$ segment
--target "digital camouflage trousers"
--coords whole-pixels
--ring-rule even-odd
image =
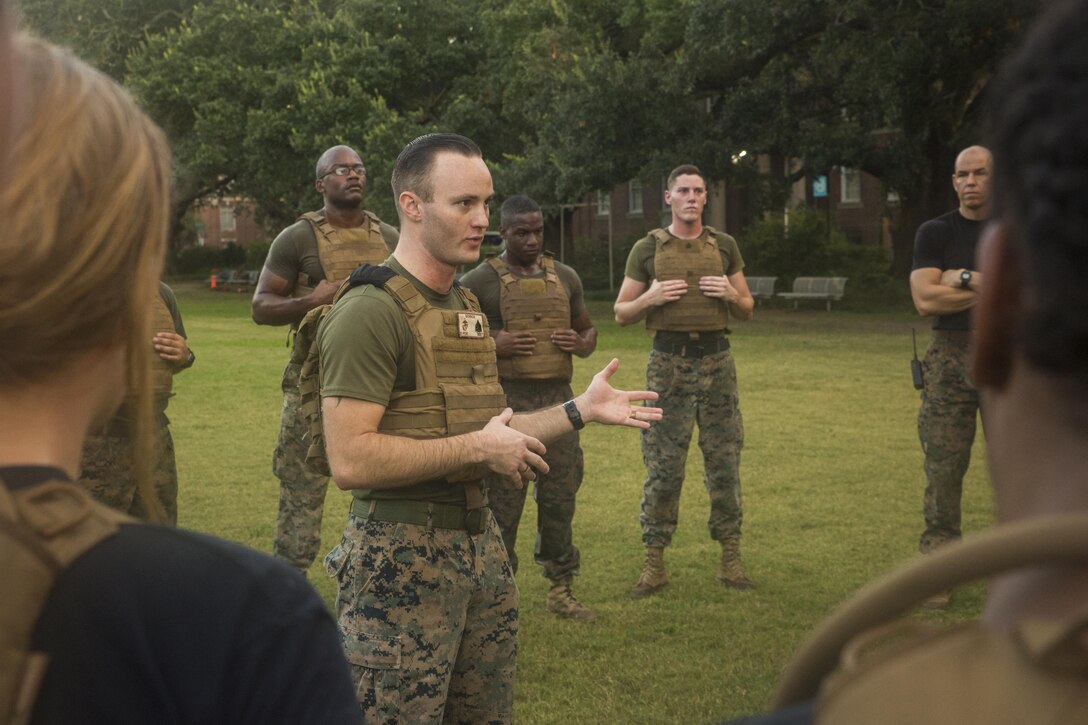
[[[580,566],[580,553],[573,543],[572,524],[575,512],[575,499],[584,475],[584,459],[578,432],[574,431],[548,444],[545,459],[550,469],[547,474],[540,474],[532,488],[537,510],[537,527],[534,555],[535,562],[542,566],[544,577],[556,579],[577,573]],[[500,530],[513,570],[517,572],[518,560],[515,545],[529,485],[516,489],[506,478],[489,478],[489,503]],[[570,385],[564,382],[546,381],[521,382],[503,381],[503,386],[509,406],[516,412],[532,411],[560,404],[573,397]]]
[[[135,517],[148,520],[151,513],[137,488],[132,469],[132,447],[130,438],[124,433],[122,425],[115,421],[104,430],[88,436],[84,444],[79,483],[98,501]],[[176,526],[178,484],[174,445],[165,413],[159,413],[153,426],[152,457],[151,475],[154,492],[166,515],[165,523]]]
[[[518,593],[494,518],[483,533],[471,536],[467,531],[371,520],[350,514],[341,542],[325,557],[326,570],[338,583],[337,613],[342,644],[354,678],[363,723],[434,725],[441,723],[499,724],[512,722],[518,613]]]
[[[963,478],[969,466],[979,407],[978,392],[969,378],[967,366],[968,346],[966,339],[952,339],[936,334],[927,350],[923,364],[924,384],[918,422],[918,432],[924,456],[924,468],[927,480],[923,502],[925,527],[919,543],[920,552],[926,553],[943,544],[961,538],[961,499]]]
[[[274,555],[304,572],[310,567],[316,557],[320,546],[321,524],[329,477],[311,472],[305,465],[306,454],[310,443],[309,429],[301,412],[298,382],[301,365],[289,363],[284,372],[281,386],[284,397],[278,442],[273,453],[273,472],[280,482],[280,495],[273,551]]]
[[[647,471],[642,497],[640,519],[645,547],[664,547],[669,545],[677,527],[679,503],[689,446],[695,424],[699,429],[698,444],[704,458],[704,483],[710,499],[709,533],[717,541],[740,536],[743,514],[739,467],[744,438],[743,422],[739,404],[735,363],[729,350],[696,359],[651,350],[647,367],[647,389],[660,394],[656,405],[663,409],[663,419],[641,433],[642,452]]]

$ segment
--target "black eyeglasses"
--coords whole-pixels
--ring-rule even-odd
[[[319,177],[320,178],[330,175],[345,177],[352,173],[354,173],[361,177],[365,177],[365,167],[361,164],[354,165],[337,165]]]

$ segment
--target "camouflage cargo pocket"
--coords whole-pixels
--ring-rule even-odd
[[[396,722],[400,720],[401,700],[400,688],[401,674],[401,643],[399,637],[380,636],[345,626],[342,632],[345,655],[352,669],[352,676],[356,686],[356,695],[367,722]]]

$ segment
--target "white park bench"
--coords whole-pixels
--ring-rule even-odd
[[[799,277],[794,280],[792,291],[777,293],[781,297],[794,300],[794,305],[796,309],[798,300],[807,299],[826,301],[827,310],[830,311],[832,301],[838,301],[842,299],[847,278],[843,277]]]
[[[746,279],[752,297],[756,299],[771,299],[774,295],[774,288],[777,277],[750,277]]]

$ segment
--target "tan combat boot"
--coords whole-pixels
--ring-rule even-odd
[[[572,577],[568,575],[557,579],[552,579],[552,585],[547,594],[547,610],[564,618],[586,621],[592,621],[596,619],[595,612],[578,601],[574,596],[571,589],[571,583]]]
[[[630,591],[630,598],[640,599],[651,595],[668,585],[668,579],[663,560],[663,547],[646,547],[645,563],[636,586]]]
[[[747,576],[740,554],[739,537],[731,537],[721,541],[722,553],[719,567],[715,576],[716,580],[723,585],[740,590],[749,590],[754,588],[754,584]]]

